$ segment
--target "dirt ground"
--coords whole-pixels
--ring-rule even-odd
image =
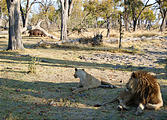
[[[120,51],[106,50],[104,48],[108,49],[112,48],[115,49],[118,45],[115,43],[100,47],[98,49],[88,49],[90,46],[80,46],[76,48],[77,44],[71,44],[67,47],[43,48],[40,47],[36,48],[32,47],[43,38],[37,37],[32,37],[24,36],[23,41],[26,49],[23,51],[7,51],[3,50],[7,45],[7,38],[0,38],[0,119],[14,120],[17,119],[33,119],[48,120],[52,119],[59,120],[76,120],[80,119],[87,120],[107,120],[111,119],[116,120],[122,119],[133,120],[143,119],[144,120],[167,120],[167,44],[167,40],[163,39],[159,40],[137,41],[122,43],[124,49],[138,52],[132,53],[128,53]],[[131,107],[130,111],[117,111],[116,106],[117,108],[118,103],[113,103],[100,107],[94,107],[95,104],[100,104],[104,102],[110,101],[123,89],[125,84],[128,80],[132,72],[139,70],[144,70],[149,72],[157,77],[160,84],[164,102],[164,106],[158,111],[149,110],[145,110],[141,116],[135,116],[136,107]],[[111,83],[112,84],[120,86],[120,88],[111,89],[107,88],[99,88],[93,89],[77,94],[72,94],[71,88],[78,85],[79,79],[74,78],[74,67],[79,68],[84,68],[89,73],[97,78]],[[34,69],[35,73],[28,73]]]

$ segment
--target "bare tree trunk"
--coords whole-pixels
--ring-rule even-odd
[[[147,0],[145,4],[141,10],[139,12],[137,16],[136,15],[135,3],[132,3],[131,9],[132,9],[133,25],[133,31],[137,30],[136,29],[137,22],[141,14],[144,10],[145,8],[153,5],[157,3],[155,2],[151,4],[148,4],[150,0]]]
[[[160,14],[162,14],[162,21],[160,27],[160,31],[162,32],[163,31],[165,27],[165,23],[166,15],[167,11],[162,11],[164,12]]]
[[[165,19],[167,19],[166,16],[167,18],[167,10],[165,4],[165,0],[164,1],[162,0],[156,0],[157,4],[158,2],[160,12],[162,19],[162,21],[160,27],[160,31],[162,32],[165,27]]]
[[[96,16],[95,21],[95,29],[99,28],[98,27],[98,19],[97,21],[98,18]]]
[[[128,31],[128,12],[127,14],[128,11],[127,0],[124,0],[124,20],[125,26],[125,30]]]
[[[25,19],[25,25],[22,27],[27,27],[28,25],[29,14],[32,6],[35,2],[33,2],[30,4],[30,8],[29,5],[30,0],[27,0],[26,8]]]
[[[30,11],[28,11],[25,15],[25,25],[22,27],[27,27],[28,25],[29,15]]]
[[[139,18],[137,22],[137,26],[140,30],[141,28],[141,20]]]
[[[147,26],[148,20],[146,19],[144,27],[146,28]]]
[[[22,19],[23,27],[25,27],[25,20],[24,13],[21,3],[20,5],[20,10]]]
[[[38,2],[35,0],[30,4],[30,0],[27,0],[25,11],[25,13],[24,13],[21,5],[20,3],[20,8],[22,19],[23,25],[22,32],[25,32],[28,28],[27,29],[28,25],[29,16],[32,6],[36,3],[40,3],[42,2]]]
[[[107,35],[105,36],[109,38],[110,32],[110,20],[111,19],[107,18]]]
[[[67,40],[68,39],[67,36],[67,22],[72,10],[72,5],[73,7],[74,0],[60,0],[61,6],[61,33],[60,40]]]
[[[133,31],[136,31],[137,19],[135,7],[136,6],[132,6],[132,12],[133,24]],[[134,5],[133,3],[132,5]]]
[[[133,31],[136,31],[137,20],[135,18],[133,21]]]
[[[61,19],[61,36],[60,40],[67,40],[67,27],[68,13],[68,4],[69,3],[65,4],[65,6],[62,5]]]
[[[0,5],[0,26],[3,26],[2,21],[3,21],[2,18],[3,14],[2,13],[2,9]]]
[[[120,18],[119,23],[120,21],[119,25],[120,23],[120,29],[119,30],[120,34],[119,43],[118,41],[119,46],[119,50],[122,46],[122,36],[123,38],[122,34],[123,36],[122,29],[122,15],[120,13]]]
[[[9,37],[8,48],[6,49],[10,50],[9,49],[11,50],[24,49],[24,48],[21,37],[20,19],[20,0],[6,0],[7,4],[8,11],[9,17]]]

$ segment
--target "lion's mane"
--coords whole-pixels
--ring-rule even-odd
[[[159,85],[156,78],[152,75],[145,71],[139,71],[132,73],[131,77],[128,83],[132,83],[128,85],[132,85],[132,88],[131,88],[133,92],[132,94],[134,94],[134,99],[138,101],[138,102],[142,102],[143,104],[147,104],[148,102],[151,103],[157,103],[160,101],[156,100],[156,99],[158,92],[159,88],[158,90]]]

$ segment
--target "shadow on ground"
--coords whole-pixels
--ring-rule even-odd
[[[88,68],[103,69],[110,69],[124,71],[133,71],[142,70],[155,73],[158,79],[162,79],[166,80],[167,78],[167,71],[166,67],[162,68],[157,68],[150,66],[152,67],[144,67],[128,65],[124,65],[116,64],[116,65],[104,63],[100,64],[101,63],[95,63],[87,62],[75,61],[65,60],[55,59],[39,57],[39,65],[44,66],[61,67],[68,67],[72,68],[79,67],[84,68],[84,67]],[[20,64],[20,61],[22,61],[22,64],[27,64],[29,60],[30,62],[32,59],[32,57],[28,55],[21,55],[16,52],[5,52],[5,51],[0,53],[0,59],[3,59],[0,62],[9,63],[10,61],[8,60],[12,60],[12,62]],[[166,60],[164,60],[158,59],[157,63],[162,64],[166,64],[167,66]]]
[[[105,106],[98,108],[93,107],[94,104],[100,103],[112,100],[115,96],[120,90],[119,88],[115,89],[105,89],[101,88],[91,89],[87,91],[80,93],[76,94],[72,94],[70,88],[77,85],[74,83],[61,83],[39,82],[40,81],[32,82],[27,82],[9,79],[4,79],[0,78],[0,118],[5,119],[9,118],[16,119],[98,119],[127,119],[161,119],[165,119],[167,116],[165,107],[158,111],[145,110],[144,114],[140,116],[134,116],[135,108],[132,107],[129,111],[125,111],[121,112],[116,110],[117,103],[109,104]]]
[[[4,78],[0,78],[0,119],[6,119],[10,118],[17,119],[95,119],[99,120],[104,119],[108,120],[109,119],[153,119],[160,120],[158,119],[165,120],[167,117],[167,96],[166,89],[167,91],[167,86],[162,86],[162,92],[165,106],[159,111],[145,110],[144,114],[140,116],[134,116],[135,108],[130,109],[130,111],[126,111],[120,112],[116,110],[117,103],[108,104],[109,105],[98,108],[93,107],[94,104],[101,103],[112,100],[118,93],[121,89],[120,88],[114,89],[105,89],[99,88],[93,89],[77,94],[72,94],[70,88],[78,85],[75,83],[56,83],[35,81],[33,82],[28,82],[10,79]],[[39,65],[43,66],[64,67],[74,67],[102,69],[110,69],[126,71],[147,70],[145,71],[154,72],[158,78],[167,79],[167,73],[166,68],[142,67],[135,66],[129,65],[123,65],[103,64],[86,62],[82,62],[65,60],[45,58],[39,57]],[[16,52],[8,52],[4,51],[0,53],[0,59],[1,59],[0,63],[28,64],[29,61],[31,61],[32,57],[28,55],[21,55]],[[16,71],[12,70],[12,72],[20,72],[25,74],[27,71]],[[156,61],[160,64],[164,64],[163,60]],[[2,72],[5,70],[1,70]]]

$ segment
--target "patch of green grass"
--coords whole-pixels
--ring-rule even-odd
[[[29,61],[28,69],[28,73],[36,73],[37,66],[35,65],[39,64],[39,58],[37,57],[33,57],[32,56],[31,61]]]

